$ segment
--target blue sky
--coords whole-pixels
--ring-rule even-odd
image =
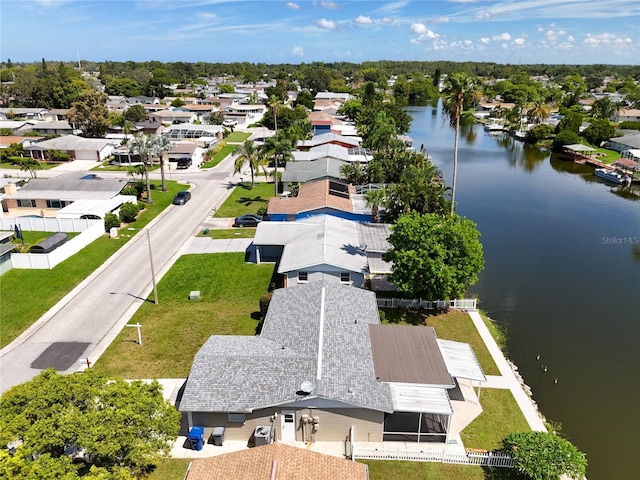
[[[347,61],[357,63],[369,60],[415,60],[488,61],[500,63],[638,64],[640,60],[640,0],[510,0],[330,1],[154,0],[2,0],[0,11],[0,57],[5,61],[76,60],[78,51],[82,59],[97,61],[176,61],[296,63]]]

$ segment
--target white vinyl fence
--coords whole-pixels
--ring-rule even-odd
[[[447,301],[441,300],[435,301],[431,301],[420,299],[385,298],[378,298],[377,300],[379,308],[392,308],[435,310],[451,309],[466,310],[476,310],[476,299],[455,299]]]
[[[51,269],[68,258],[75,254],[101,236],[105,234],[103,220],[85,219],[32,218],[0,218],[0,228],[5,231],[13,230],[16,223],[25,231],[82,232],[64,244],[47,254],[25,253],[11,253],[11,263],[13,268],[26,269]]]

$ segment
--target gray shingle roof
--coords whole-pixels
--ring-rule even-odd
[[[318,179],[328,177],[332,177],[337,179],[341,178],[340,170],[342,166],[349,163],[333,158],[322,158],[322,159],[311,161],[291,161],[286,164],[285,170],[282,174],[282,181],[287,182],[306,182],[314,179]]]
[[[300,398],[296,393],[304,381],[315,381],[315,388],[312,395],[377,410],[389,412],[393,411],[390,386],[376,381],[368,325],[379,323],[377,303],[373,292],[337,284],[311,283],[275,290],[260,337],[240,337],[212,336],[196,355],[180,406],[180,411],[203,411],[242,412],[294,401]]]
[[[5,198],[27,199],[59,199],[66,200],[89,199],[108,199],[118,194],[127,183],[126,179],[106,178],[102,178],[97,175],[93,176],[84,172],[74,172],[52,178],[32,179],[24,186],[14,194],[5,195]],[[82,179],[81,177],[91,177]]]

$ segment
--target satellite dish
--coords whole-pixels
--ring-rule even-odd
[[[302,392],[305,394],[310,394],[315,388],[315,382],[309,380],[307,381],[303,381],[301,385],[300,386],[300,392]]]

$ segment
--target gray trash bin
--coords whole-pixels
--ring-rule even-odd
[[[224,441],[224,437],[225,427],[214,427],[210,438],[210,443],[211,443],[216,446],[222,446]]]

